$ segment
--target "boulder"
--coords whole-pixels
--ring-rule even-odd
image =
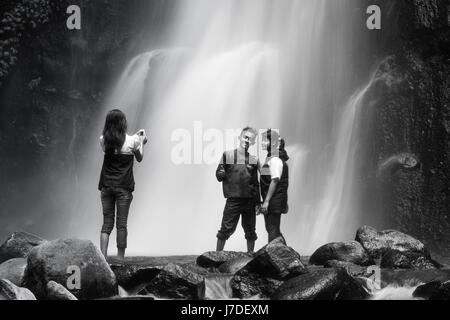
[[[150,294],[161,298],[184,299],[198,299],[198,287],[204,279],[204,276],[195,273],[185,267],[171,263],[168,263],[161,271],[148,285],[137,294],[140,295],[146,295]]]
[[[274,293],[284,282],[276,279],[262,277],[257,274],[250,273],[244,269],[240,271],[234,275],[231,281],[231,285],[233,293],[233,297],[241,299],[252,299],[256,297],[259,299],[267,299],[271,297]]]
[[[248,263],[245,266],[242,270],[244,270],[251,274],[256,274],[260,276],[274,279],[283,280],[289,279],[299,275],[307,273],[308,271],[301,261],[300,254],[290,247],[286,246],[282,238],[278,238],[264,247],[256,253],[252,260]]]
[[[0,281],[0,300],[36,300],[36,299],[32,292],[28,289],[19,287],[14,284],[10,281],[5,279],[1,280]]]
[[[287,281],[273,294],[272,299],[277,300],[360,300],[368,298],[369,295],[362,285],[352,277],[344,269],[321,269],[310,273],[293,278]]]
[[[26,258],[32,249],[37,246],[45,242],[45,240],[37,236],[24,232],[14,232],[0,247],[0,263],[16,258]]]
[[[247,257],[251,256],[250,254],[241,252],[223,251],[217,252],[211,251],[213,252],[207,252],[203,254],[197,258],[197,263],[200,267],[207,268],[218,268],[223,264],[232,260],[239,258]]]
[[[447,282],[443,282],[436,291],[432,293],[429,300],[450,300],[450,281],[445,281]]]
[[[433,281],[428,283],[427,283],[416,288],[416,289],[413,293],[413,297],[418,298],[422,298],[427,300],[431,298],[432,296],[438,292],[443,282],[439,281]]]
[[[380,259],[389,249],[405,252],[421,252],[428,256],[428,251],[422,242],[404,233],[394,230],[388,230],[379,232],[372,227],[364,226],[357,231],[356,239],[367,252],[372,259]]]
[[[327,244],[321,247],[314,252],[310,259],[310,264],[319,265],[325,265],[327,261],[334,260],[353,263],[358,265],[365,266],[372,265],[374,263],[360,243],[356,241],[349,241],[347,242],[343,242],[333,243]]]
[[[240,270],[244,267],[251,261],[253,260],[253,258],[249,256],[245,256],[243,257],[239,257],[229,261],[221,265],[218,269],[219,272],[222,273],[230,274],[234,274]]]
[[[1,264],[0,265],[0,279],[6,279],[10,281],[17,286],[21,286],[23,279],[25,270],[27,263],[26,259],[22,258],[16,258],[7,261]]]
[[[388,250],[382,257],[380,264],[381,268],[390,269],[417,269],[426,270],[439,268],[440,266],[437,262],[433,261],[429,256],[424,254],[420,252],[403,252],[396,250]]]
[[[138,265],[132,264],[112,264],[111,267],[112,270],[116,276],[119,285],[125,289],[128,290],[134,289],[140,285],[148,283],[152,281],[160,272],[163,268],[163,266]]]
[[[330,260],[325,263],[324,267],[327,268],[340,268],[344,269],[351,275],[355,277],[358,276],[362,276],[366,277],[370,275],[367,268],[350,262],[339,261],[335,260]]]
[[[38,299],[45,299],[46,295],[47,283],[52,280],[64,286],[69,282],[75,283],[79,281],[79,288],[70,291],[79,299],[94,299],[114,296],[118,294],[118,287],[116,278],[101,252],[94,245],[91,241],[70,239],[46,242],[32,250],[28,257],[28,264],[25,271],[24,282],[24,286],[28,288],[35,294]]]
[[[58,283],[57,284],[55,281],[51,281],[47,283],[46,290],[46,300],[56,300],[60,301],[67,300],[78,300],[74,295],[63,286]]]

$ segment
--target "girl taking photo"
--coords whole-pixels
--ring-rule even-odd
[[[288,213],[288,198],[289,176],[289,168],[287,164],[289,157],[285,149],[285,142],[276,131],[269,129],[262,136],[262,149],[268,152],[267,158],[261,171],[261,193],[264,200],[263,204],[261,208],[261,212],[264,216],[266,229],[268,233],[269,243],[279,237],[285,241],[280,229],[281,219],[282,214]]]
[[[133,199],[133,195],[135,184],[133,172],[134,161],[135,157],[138,162],[142,162],[144,155],[144,146],[147,142],[145,130],[141,130],[136,134],[132,136],[127,134],[127,121],[123,112],[117,109],[109,112],[106,118],[103,134],[100,138],[100,142],[104,155],[104,159],[99,182],[99,189],[101,192],[101,199],[103,210],[103,216],[104,220],[101,232],[101,250],[106,259],[107,255],[109,240],[116,219],[118,258],[124,259],[127,246],[127,223],[130,206]]]

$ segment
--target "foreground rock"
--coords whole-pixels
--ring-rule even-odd
[[[443,282],[436,291],[432,293],[429,300],[450,300],[450,281],[445,281],[447,282]]]
[[[322,269],[303,275],[294,278],[287,281],[276,291],[272,297],[275,300],[359,300],[368,298],[369,295],[362,285],[352,277],[343,269]]]
[[[112,264],[111,268],[115,275],[119,285],[125,289],[130,290],[135,288],[143,284],[151,282],[160,272],[163,268],[163,266],[134,265],[126,264]]]
[[[27,263],[26,259],[22,258],[16,258],[7,261],[1,264],[0,265],[0,279],[6,279],[10,281],[17,286],[21,286],[23,279],[25,270]]]
[[[438,281],[433,281],[426,284],[420,286],[416,288],[416,289],[413,293],[413,297],[418,298],[422,298],[427,300],[431,298],[432,296],[438,292],[442,284],[442,282]]]
[[[32,292],[28,289],[19,287],[12,283],[11,281],[4,279],[5,280],[0,280],[0,300],[36,300],[36,299]]]
[[[79,275],[80,289],[76,289],[71,291],[78,299],[94,299],[114,296],[118,294],[118,287],[116,278],[100,251],[94,245],[91,241],[68,239],[66,240],[58,240],[47,242],[33,249],[28,256],[28,265],[25,272],[24,286],[28,288],[35,294],[38,299],[45,299],[46,295],[47,283],[52,280],[64,286],[67,285],[68,280],[73,280],[73,278],[69,268],[79,268]]]
[[[357,231],[356,239],[368,253],[371,258],[376,259],[380,258],[389,250],[396,250],[402,252],[420,252],[426,255],[430,255],[422,242],[404,233],[394,230],[388,230],[379,232],[372,227],[364,226]]]
[[[327,268],[340,268],[345,270],[352,276],[357,277],[359,276],[368,277],[371,275],[367,267],[360,266],[350,262],[339,261],[335,260],[330,260],[325,263],[324,267]]]
[[[240,252],[224,251],[219,252],[207,252],[203,254],[197,258],[197,263],[200,267],[207,268],[218,268],[223,264],[232,260],[249,257],[250,255],[247,253]]]
[[[325,265],[328,261],[333,260],[348,262],[362,266],[366,266],[374,264],[372,260],[367,253],[360,243],[356,241],[350,241],[344,242],[332,243],[324,245],[314,252],[310,259],[310,263],[316,265]]]
[[[243,257],[239,257],[229,261],[221,265],[218,269],[219,273],[233,274],[237,273],[240,270],[246,266],[249,262],[253,260],[253,258],[249,256],[245,256]]]
[[[0,263],[16,258],[26,258],[32,249],[37,246],[45,242],[45,240],[37,236],[24,232],[16,232],[11,235],[0,247]]]
[[[282,238],[278,238],[258,251],[250,262],[246,264],[242,270],[252,274],[256,274],[265,277],[281,280],[286,280],[308,272],[307,268],[303,264],[299,253],[285,244]]]
[[[271,278],[263,277],[257,274],[251,273],[244,269],[240,271],[234,275],[231,281],[231,285],[233,293],[233,297],[241,299],[251,299],[257,297],[257,298],[266,299],[270,298],[283,283],[283,281]]]
[[[55,300],[59,301],[72,300],[78,300],[74,295],[63,286],[53,281],[51,281],[47,284],[46,289],[46,300]]]
[[[143,290],[138,293],[140,295],[146,295],[150,294],[161,298],[184,299],[198,299],[198,287],[204,279],[204,276],[195,273],[185,267],[170,263],[164,267],[161,271]]]
[[[436,262],[432,260],[430,256],[420,252],[403,252],[396,250],[388,250],[382,257],[380,267],[388,269],[417,269],[424,270],[435,269],[440,268],[440,265]]]

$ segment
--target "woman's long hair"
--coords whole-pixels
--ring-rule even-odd
[[[107,115],[103,131],[103,135],[105,148],[105,153],[111,153],[120,152],[125,142],[127,130],[127,122],[125,114],[121,111],[117,109],[110,111]]]
[[[268,129],[267,131],[263,133],[263,139],[268,139],[270,143],[268,147],[268,157],[271,157],[273,154],[273,150],[277,150],[278,156],[281,160],[286,162],[290,159],[286,150],[285,149],[285,140],[281,138],[280,134],[278,132],[271,129]]]

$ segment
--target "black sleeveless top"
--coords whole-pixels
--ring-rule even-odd
[[[104,188],[121,188],[131,192],[133,192],[135,188],[135,184],[133,171],[134,159],[134,155],[120,154],[107,153],[105,155],[98,188],[100,191]]]
[[[282,160],[283,164],[283,170],[282,175],[278,184],[275,192],[270,201],[269,206],[269,212],[285,214],[288,213],[288,198],[289,176],[289,168],[286,162]],[[267,196],[272,179],[271,175],[261,175],[260,181],[261,189],[261,193],[264,201]],[[268,163],[271,158],[267,158],[265,163],[263,167],[263,172],[269,172],[269,167]]]

